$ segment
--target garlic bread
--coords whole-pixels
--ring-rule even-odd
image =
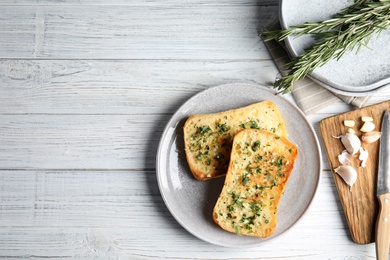
[[[283,137],[287,136],[285,124],[278,108],[273,102],[267,101],[263,101],[248,106],[217,113],[192,115],[186,121],[183,129],[184,133],[184,143],[187,162],[194,177],[199,180],[206,180],[225,175],[228,167],[233,137],[239,130],[246,129],[257,129],[269,131]]]
[[[242,235],[252,236],[265,238],[273,234],[276,227],[278,205],[284,191],[287,182],[293,169],[294,163],[298,155],[298,150],[296,146],[285,138],[270,132],[260,130],[246,129],[237,133],[234,138],[228,170],[222,191],[213,210],[213,219],[224,230]]]

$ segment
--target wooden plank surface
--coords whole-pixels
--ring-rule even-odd
[[[244,0],[223,0],[215,1],[211,2],[207,0],[165,0],[167,1],[151,0],[146,1],[144,0],[135,0],[131,1],[125,0],[112,0],[108,2],[107,0],[69,0],[65,1],[51,0],[4,0],[0,2],[0,5],[27,5],[31,6],[52,5],[61,5],[59,6],[75,5],[79,6],[81,5],[96,6],[94,5],[107,6],[111,6],[115,5],[128,6],[181,6],[183,5],[188,6],[195,7],[199,5],[216,6],[233,5],[244,5],[257,6],[255,5],[266,6],[270,5],[277,6],[279,1],[271,0],[257,1],[259,2]]]
[[[361,162],[357,158],[351,161],[350,165],[357,171],[358,175],[356,183],[350,188],[337,173],[333,173],[334,179],[352,237],[355,242],[359,244],[366,244],[375,242],[375,229],[378,206],[376,194],[377,173],[379,142],[367,144],[362,143],[362,147],[368,151],[369,157],[365,167],[361,167]],[[344,120],[352,120],[356,122],[355,126],[352,128],[360,139],[363,133],[358,130],[362,127],[362,116],[371,116],[374,120],[373,122],[376,126],[376,131],[380,131],[381,121],[383,113],[386,109],[390,109],[390,101],[387,101],[360,109],[355,110],[325,119],[320,122],[320,131],[326,150],[328,159],[333,170],[341,165],[338,159],[338,155],[345,149],[339,139],[334,138],[334,136],[344,135],[348,128],[343,125]]]
[[[53,115],[0,115],[0,129],[1,133],[0,138],[0,169],[28,168],[49,169],[140,169],[154,168],[158,143],[164,127],[170,117],[166,115],[62,115]]]
[[[203,61],[169,60],[30,60],[24,59],[20,60],[2,59],[0,63],[0,75],[2,83],[0,90],[0,109],[1,113],[15,114],[34,113],[43,114],[131,114],[135,113],[150,114],[172,113],[184,102],[194,94],[208,87],[235,82],[241,82],[262,84],[272,82],[275,77],[275,69],[272,61],[268,60],[228,60],[224,61],[212,60]]]
[[[170,214],[159,192],[156,175],[155,157],[159,139],[167,121],[180,105],[193,95],[211,86],[235,82],[253,83],[267,85],[279,74],[264,45],[258,36],[258,31],[276,15],[279,1],[225,0],[211,2],[204,0],[131,1],[121,0],[71,0],[67,1],[45,0],[0,0],[0,258],[145,259],[375,259],[374,244],[357,245],[352,241],[329,165],[323,149],[323,172],[317,195],[310,209],[301,221],[282,237],[263,246],[243,250],[217,247],[198,239],[187,232]],[[320,119],[348,111],[352,108],[340,102],[308,118],[317,132]],[[390,89],[371,98],[371,104],[390,99]],[[293,102],[292,96],[285,96]]]
[[[190,253],[192,259],[257,259],[261,258],[280,259],[311,259],[325,256],[335,259],[343,257],[356,257],[372,254],[372,249],[370,245],[358,247],[353,243],[345,239],[348,231],[340,212],[338,199],[329,200],[329,196],[317,198],[310,213],[280,240],[272,241],[265,246],[242,250],[217,247],[197,239],[180,226],[168,211],[160,195],[154,171],[130,170],[113,171],[107,170],[2,170],[0,177],[1,204],[0,219],[0,256],[5,258],[18,257],[45,258],[115,258],[148,259],[164,258],[171,259],[187,259]],[[332,176],[328,174],[323,177],[319,193],[335,196]],[[320,243],[301,243],[315,239],[319,241],[328,240],[326,246]],[[280,247],[280,242],[285,243],[279,253],[275,250]],[[323,225],[317,225],[320,217]],[[331,233],[329,229],[339,231]]]
[[[32,8],[28,6],[2,6],[0,17],[0,58],[51,58],[74,59],[240,59],[261,59],[268,55],[266,49],[257,47],[262,43],[258,33],[275,13],[275,7],[262,7],[254,5],[222,5],[217,7],[203,6],[188,6],[182,4],[175,6],[132,6],[114,5],[94,6],[92,11],[90,5],[72,6],[45,5]]]

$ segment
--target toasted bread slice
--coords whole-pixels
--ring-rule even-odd
[[[239,130],[246,129],[254,129],[267,130],[283,137],[287,136],[285,124],[278,108],[273,102],[268,101],[264,101],[244,107],[218,113],[193,115],[188,118],[184,126],[184,142],[187,161],[191,171],[195,178],[199,180],[206,180],[225,175],[228,167],[233,137]]]
[[[254,236],[264,238],[272,235],[276,227],[278,205],[284,191],[286,184],[293,169],[294,163],[298,155],[298,151],[295,145],[285,138],[266,131],[248,129],[240,131],[235,135],[231,155],[229,166],[224,185],[213,211],[213,219],[218,225],[227,231],[236,233],[242,235]]]

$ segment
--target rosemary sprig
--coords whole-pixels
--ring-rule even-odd
[[[354,4],[341,11],[341,12],[334,15],[332,19],[327,20],[319,22],[307,22],[301,25],[291,26],[290,28],[283,30],[276,30],[272,31],[264,30],[260,35],[264,37],[265,41],[275,40],[277,41],[281,41],[285,40],[288,36],[293,35],[296,37],[306,34],[315,34],[322,33],[334,30],[346,24],[350,23],[360,18],[356,16],[348,18],[346,16],[355,11],[363,4],[367,2],[367,0],[356,0]]]
[[[288,93],[292,91],[294,83],[309,74],[313,72],[314,69],[323,65],[333,58],[338,59],[348,50],[352,50],[357,46],[357,53],[362,46],[366,46],[374,33],[380,34],[381,31],[390,27],[390,0],[372,1],[358,0],[350,7],[336,15],[331,19],[317,23],[307,23],[284,30],[265,32],[262,33],[266,40],[275,40],[280,41],[292,34],[299,36],[305,34],[313,34],[317,40],[304,54],[286,64],[286,68],[290,71],[287,75],[275,81],[274,86],[281,93]]]

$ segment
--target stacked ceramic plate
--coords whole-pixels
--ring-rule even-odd
[[[334,93],[345,95],[364,96],[371,95],[390,86],[390,29],[382,31],[381,35],[374,34],[369,43],[368,48],[362,47],[357,54],[355,50],[346,52],[339,60],[333,59],[321,67],[315,69],[309,77]],[[330,18],[335,14],[353,3],[351,0],[313,0],[309,1],[305,0],[280,0],[280,18],[281,24],[284,29],[294,25],[298,25],[307,22],[313,22],[322,21]],[[304,53],[306,49],[314,43],[314,38],[308,35],[298,37],[290,36],[285,41],[289,53],[292,57],[296,57]]]

